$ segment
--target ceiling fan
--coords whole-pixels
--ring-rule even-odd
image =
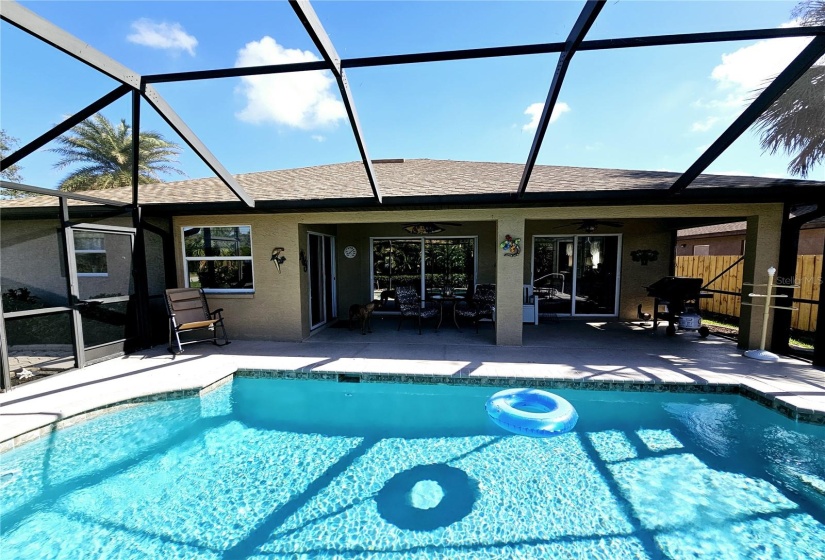
[[[459,223],[443,222],[438,223],[432,222],[420,222],[418,223],[412,223],[403,226],[403,229],[412,234],[421,235],[437,233],[444,231],[443,226],[459,226],[463,225]]]
[[[559,226],[552,229],[556,229],[564,227],[568,227],[575,224],[578,224],[577,230],[583,231],[589,234],[595,232],[599,226],[604,226],[614,228],[619,228],[624,226],[623,222],[606,220],[587,219],[583,219]]]

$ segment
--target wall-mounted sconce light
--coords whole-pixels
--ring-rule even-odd
[[[658,258],[658,251],[649,249],[642,249],[640,250],[635,250],[630,253],[631,258],[635,262],[641,262],[642,265],[646,265],[650,262],[656,261]]]
[[[281,256],[280,253],[285,250],[283,247],[275,247],[272,251],[271,261],[275,263],[275,264],[280,275],[281,271],[281,265],[285,262],[286,258],[285,256]]]
[[[306,254],[305,252],[302,248],[299,252],[299,261],[305,273],[308,269],[308,264]]]

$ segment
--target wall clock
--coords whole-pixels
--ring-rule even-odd
[[[355,247],[350,245],[351,246],[347,246],[344,250],[344,254],[347,258],[351,258],[350,259],[355,257],[357,253],[357,251]]]

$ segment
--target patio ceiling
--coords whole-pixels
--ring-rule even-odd
[[[109,104],[132,92],[133,138],[139,135],[139,101],[145,99],[233,193],[248,207],[253,207],[256,201],[225,168],[151,84],[254,75],[329,70],[335,77],[373,194],[374,202],[380,204],[383,198],[367,148],[345,73],[345,68],[352,68],[549,53],[559,53],[559,59],[529,154],[518,185],[511,194],[513,199],[521,199],[528,189],[537,157],[568,68],[576,52],[789,37],[814,37],[809,44],[669,188],[670,196],[682,192],[716,159],[817,60],[825,54],[825,27],[803,27],[631,37],[586,41],[585,37],[605,4],[604,0],[587,0],[564,42],[436,52],[425,52],[386,56],[341,59],[308,0],[290,0],[290,5],[324,59],[313,62],[150,75],[140,75],[13,1],[0,2],[0,18],[118,81],[121,85],[2,160],[0,170],[4,170]],[[133,206],[139,205],[136,179],[132,187]],[[3,185],[13,188],[32,191],[24,185]],[[132,155],[137,161],[137,144]]]

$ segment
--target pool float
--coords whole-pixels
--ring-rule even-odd
[[[499,426],[513,433],[534,437],[549,437],[562,434],[572,430],[578,419],[578,414],[572,405],[562,397],[542,390],[534,389],[508,389],[496,393],[489,398],[486,404],[486,410],[491,419]]]

